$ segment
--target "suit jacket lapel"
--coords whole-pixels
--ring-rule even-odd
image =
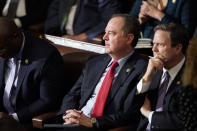
[[[4,60],[1,59],[0,62],[0,88],[1,88],[3,84],[4,72],[4,62],[5,64]]]
[[[124,84],[124,83],[128,77],[129,77],[132,72],[134,72],[136,67],[135,66],[136,60],[137,62],[135,55],[136,57],[136,53],[134,53],[134,54],[130,56],[130,57],[127,61],[123,66],[118,75],[112,86],[108,95],[107,104],[111,103],[110,102],[119,90]]]
[[[171,84],[166,94],[167,97],[169,95],[170,97],[170,93],[171,94],[175,91],[179,89],[178,87],[181,85],[182,85],[181,79],[183,72],[184,65],[183,65],[180,70]]]
[[[152,79],[152,81],[150,87],[148,91],[150,91],[148,96],[149,98],[152,103],[151,106],[155,108],[155,107],[157,103],[158,94],[158,90],[160,86],[160,83],[162,75],[163,72],[159,70],[157,70],[156,73]]]
[[[5,85],[3,84],[5,84],[4,80],[5,74],[4,76],[5,69],[4,71],[5,67],[4,69],[5,65],[5,61],[1,59],[0,60],[0,109],[3,101],[3,97]]]
[[[23,52],[21,58],[20,68],[18,74],[18,79],[17,83],[16,92],[13,94],[16,96],[13,96],[13,100],[12,100],[14,105],[16,105],[16,101],[19,91],[21,87],[21,85],[24,79],[25,75],[26,74],[28,70],[28,66],[31,62],[31,58],[30,60],[28,53],[29,55],[29,49],[31,49],[30,44],[31,46],[31,41],[28,40],[28,36],[27,38],[25,34],[25,42]]]
[[[90,75],[88,82],[89,80],[88,86],[87,84],[87,88],[89,88],[89,90],[87,90],[86,94],[82,100],[83,105],[82,103],[81,108],[91,96],[92,95],[94,90],[95,90],[96,86],[97,85],[99,81],[102,76],[102,75],[105,70],[111,59],[111,58],[112,57],[108,56],[106,57],[102,60],[101,60],[95,64],[97,65],[93,67],[96,69],[92,69],[92,74],[89,74],[89,77]]]

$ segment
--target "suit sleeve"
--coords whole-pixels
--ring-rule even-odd
[[[119,2],[116,0],[98,0],[98,12],[100,15],[100,19],[101,19],[100,23],[87,30],[85,33],[87,34],[89,39],[91,40],[98,35],[102,34],[103,32],[104,34],[104,30],[109,20],[113,14],[120,13],[120,11]]]
[[[25,122],[31,120],[31,118],[47,111],[54,110],[58,109],[61,103],[61,101],[65,92],[66,92],[66,88],[64,85],[64,73],[63,62],[61,57],[57,50],[52,53],[49,54],[51,55],[47,57],[46,62],[44,59],[44,64],[40,71],[38,71],[40,74],[39,79],[37,76],[36,80],[34,77],[34,81],[40,81],[38,82],[34,82],[38,84],[36,86],[35,84],[34,90],[37,90],[38,96],[32,103],[26,104],[26,106],[16,112],[19,118],[20,122]]]
[[[157,130],[174,130],[181,129],[182,126],[179,118],[177,115],[178,113],[177,111],[179,110],[178,103],[178,91],[179,90],[175,91],[171,97],[171,98],[170,102],[166,102],[168,98],[164,99],[164,104],[163,109],[164,107],[163,111],[159,112],[155,111],[152,116],[151,125],[151,129],[154,130],[154,129]],[[177,89],[179,88],[177,87],[176,87]],[[169,104],[166,104],[167,103]]]
[[[136,1],[133,6],[130,12],[130,16],[131,15],[135,17],[138,18],[138,14],[139,14],[142,2],[142,0],[136,0]]]
[[[154,112],[152,118],[151,125],[151,129],[154,130],[161,130],[159,129],[166,130],[173,130],[173,129],[175,130],[179,128],[180,130],[181,126],[181,123],[178,117],[177,118],[177,114],[176,112],[168,111],[163,111],[161,112]]]
[[[153,21],[150,21],[150,25],[154,24],[156,25],[169,23],[173,22],[182,24],[189,32],[190,36],[191,37],[193,33],[195,28],[196,16],[191,14],[196,11],[195,7],[192,6],[195,5],[194,0],[181,0],[176,2],[178,3],[175,8],[174,6],[173,14],[168,14],[173,12],[171,10],[172,6],[167,7],[166,11],[164,12],[165,14],[161,21],[154,19],[155,22],[153,24]],[[142,2],[141,0],[136,0],[136,1],[130,13],[130,15],[135,16],[137,19],[139,14]],[[167,13],[168,11],[169,13]]]
[[[53,0],[53,1],[49,7],[47,17],[45,24],[44,31],[45,33],[54,35],[55,34],[60,36],[61,35],[60,28],[60,24],[61,24],[59,20],[59,16],[60,10],[59,8],[60,0]]]
[[[22,25],[23,28],[27,28],[28,26],[36,24],[40,24],[42,22],[44,23],[45,20],[47,15],[48,8],[52,0],[28,0],[26,3],[26,11],[27,15],[23,17],[19,17],[20,21],[21,21]]]
[[[197,17],[196,16],[192,14],[196,9],[194,8],[192,4],[195,4],[192,2],[196,0],[183,0],[183,2],[176,7],[180,9],[179,12],[179,14],[176,19],[175,17],[170,15],[167,12],[165,15],[162,19],[162,20],[157,23],[159,24],[163,24],[173,22],[182,24],[185,27],[189,32],[191,38],[195,28],[195,18],[193,17]]]

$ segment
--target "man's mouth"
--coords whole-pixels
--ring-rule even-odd
[[[105,43],[105,47],[109,47],[109,44],[107,43]]]

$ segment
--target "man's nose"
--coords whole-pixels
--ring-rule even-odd
[[[154,52],[158,52],[158,49],[156,44],[153,44],[152,52],[153,51]]]
[[[103,40],[108,40],[108,33],[105,33],[103,37]]]

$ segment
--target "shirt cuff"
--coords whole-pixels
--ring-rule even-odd
[[[149,114],[148,119],[149,123],[151,123],[153,113],[155,112],[153,111],[152,110]]]
[[[14,119],[19,122],[19,121],[18,117],[16,113],[12,113],[14,114],[11,114]]]
[[[144,79],[141,79],[137,85],[137,90],[136,94],[141,94],[148,91],[148,88],[150,84],[150,82],[146,83],[143,83],[142,80]]]
[[[14,21],[18,28],[19,26],[19,28],[22,27],[22,24],[19,18],[15,18]]]

